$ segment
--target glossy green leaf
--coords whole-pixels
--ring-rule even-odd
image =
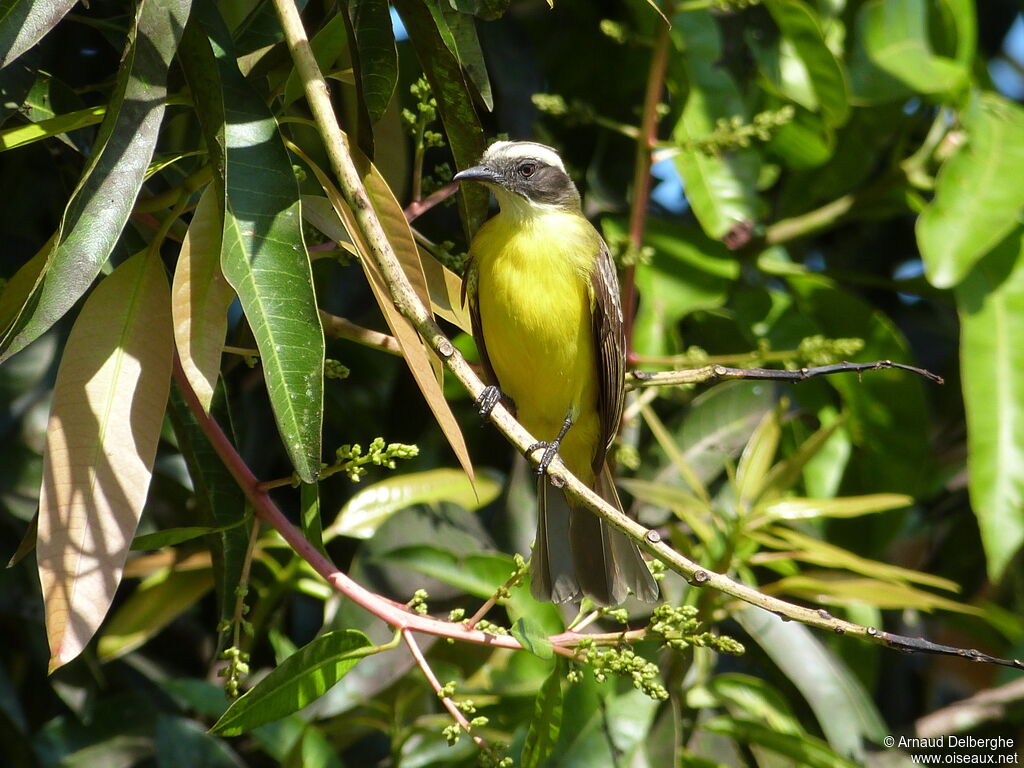
[[[937,179],[934,199],[917,220],[916,233],[929,281],[938,288],[949,288],[960,282],[976,262],[1019,225],[1024,207],[1024,185],[1019,182],[1024,176],[1024,109],[991,91],[974,94],[962,117],[964,144],[942,166]]]
[[[807,734],[793,734],[780,732],[761,722],[736,718],[729,718],[720,716],[701,723],[699,727],[706,731],[726,736],[748,745],[764,747],[804,768],[856,768],[859,764],[843,758],[817,738]]]
[[[563,707],[562,683],[565,675],[565,665],[560,662],[555,664],[551,673],[540,688],[534,703],[534,713],[527,733],[519,763],[524,768],[539,768],[551,754],[557,742],[561,728]]]
[[[199,14],[217,63],[224,121],[222,129],[216,114],[205,111],[216,98],[216,83],[210,80],[212,73],[192,73],[192,88],[207,91],[196,99],[208,144],[224,141],[226,166],[218,171],[218,184],[223,186],[225,212],[221,256],[223,273],[237,293],[259,349],[267,389],[280,434],[292,463],[303,482],[313,482],[320,472],[324,341],[313,288],[311,269],[302,234],[299,191],[290,160],[274,120],[263,99],[241,75],[235,62],[227,30],[214,7],[204,7]],[[189,40],[189,45],[201,50],[203,41]]]
[[[364,633],[352,630],[323,633],[276,667],[256,685],[231,705],[211,728],[211,732],[226,736],[235,736],[298,711],[328,690],[364,657],[376,649]]]
[[[756,510],[756,514],[772,520],[800,520],[824,518],[847,518],[883,512],[908,506],[914,502],[912,497],[899,494],[874,494],[870,495],[843,497],[828,499],[787,498],[759,505]]]
[[[127,221],[155,148],[165,108],[167,72],[189,13],[190,0],[169,0],[166,4],[142,3],[130,31],[127,48],[90,160],[64,212],[55,242],[25,307],[0,341],[0,362],[26,347],[59,320],[88,289],[112,250]]]
[[[953,93],[967,86],[969,71],[959,61],[934,54],[929,40],[927,0],[870,0],[860,8],[857,21],[857,34],[867,58],[873,66],[886,79],[874,80],[871,71],[866,72],[855,85],[855,93],[866,98],[900,96],[899,86],[905,88],[904,95],[915,93],[943,95]]]
[[[54,27],[75,4],[75,0],[1,0],[0,5],[0,69],[5,68],[27,50],[33,46],[48,32]]]
[[[108,109],[104,104],[83,109],[36,122],[16,125],[0,130],[0,151],[6,151],[95,124],[100,123],[106,115]]]
[[[195,570],[171,570],[160,572],[145,580],[113,614],[105,625],[99,638],[97,652],[101,661],[107,661],[124,655],[141,646],[165,628],[172,621],[194,604],[213,587],[214,582],[212,573],[208,568]]]
[[[738,116],[746,120],[749,116],[737,85],[727,70],[717,64],[722,55],[721,35],[709,10],[695,10],[676,14],[673,18],[672,37],[676,47],[683,54],[689,89],[682,115],[673,132],[673,141],[684,147],[690,142],[705,138],[715,130],[718,121]],[[684,182],[685,194],[697,219],[710,238],[723,239],[736,228],[754,222],[758,216],[758,200],[755,188],[759,169],[758,155],[747,148],[711,156],[698,151],[687,150],[675,155],[674,162]]]
[[[398,73],[398,60],[389,8],[388,0],[354,0],[348,3],[356,46],[353,50],[352,62],[357,76],[357,89],[365,103],[370,121],[374,123],[380,119],[390,102],[395,89]]]
[[[961,324],[961,375],[968,430],[969,493],[986,555],[989,578],[998,583],[1024,541],[1024,343],[1024,230],[1020,227],[975,266],[955,291]]]
[[[827,44],[818,18],[808,5],[798,0],[766,0],[765,5],[782,32],[778,78],[769,76],[781,91],[809,110],[820,111],[831,127],[845,123],[850,111],[845,75],[842,66]]]
[[[861,762],[865,755],[863,740],[878,742],[888,731],[869,695],[842,661],[816,638],[807,627],[793,622],[784,622],[777,616],[750,606],[738,612],[735,617],[744,629],[800,691],[812,710],[829,744],[835,752]]]
[[[447,139],[458,169],[463,169],[476,164],[485,149],[485,133],[473,104],[473,100],[459,62],[450,52],[441,37],[430,11],[422,0],[397,0],[394,4],[400,14],[437,103]],[[459,192],[460,211],[467,234],[475,233],[486,217],[489,194],[481,185],[464,185]]]
[[[434,20],[439,34],[449,51],[459,63],[469,83],[473,86],[484,105],[489,111],[493,109],[493,97],[482,50],[477,35],[475,21],[471,15],[467,15],[452,7],[449,0],[424,0]]]
[[[596,766],[641,765],[651,726],[659,704],[638,690],[630,688],[625,694],[609,696],[602,702],[579,707],[575,724],[570,718],[574,705],[573,696],[579,686],[579,684],[569,687],[565,694],[563,722],[559,741],[549,763],[564,768],[592,768]]]
[[[501,482],[496,473],[483,470],[476,476],[476,490],[464,471],[443,468],[394,476],[361,489],[343,507],[336,518],[324,531],[324,539],[328,541],[338,535],[365,539],[373,536],[378,527],[398,511],[417,504],[445,501],[457,504],[468,510],[474,510],[486,506],[501,493]]]

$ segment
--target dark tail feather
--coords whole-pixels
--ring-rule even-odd
[[[542,478],[538,487],[538,529],[532,564],[531,591],[535,598],[561,603],[578,597],[581,591],[597,603],[603,605],[618,605],[626,599],[628,589],[644,602],[657,602],[658,588],[637,547],[627,536],[613,529],[587,508],[570,506],[562,492],[551,488]],[[621,510],[621,505],[607,465],[597,479],[596,490],[601,496]]]
[[[579,597],[580,589],[573,566],[573,560],[570,550],[570,510],[563,493],[549,487],[545,477],[540,477],[537,490],[538,516],[537,532],[531,563],[531,593],[536,599],[556,603],[564,603]]]

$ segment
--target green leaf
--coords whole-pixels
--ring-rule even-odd
[[[343,507],[336,518],[324,532],[324,539],[328,541],[339,535],[364,539],[372,537],[379,526],[400,510],[417,504],[444,501],[455,503],[470,511],[478,509],[492,502],[501,492],[500,478],[496,473],[483,470],[476,476],[476,490],[463,471],[443,468],[391,477],[361,489]]]
[[[783,38],[780,44],[780,67],[777,79],[769,76],[782,92],[809,110],[819,111],[831,127],[846,123],[850,111],[845,74],[840,63],[827,45],[818,18],[808,5],[798,0],[766,0],[765,5],[782,32]]]
[[[99,105],[56,116],[36,122],[16,125],[0,130],[0,151],[6,151],[95,124],[100,123],[107,114],[107,105]]]
[[[75,0],[1,0],[0,5],[0,62],[0,69],[5,68],[27,50],[33,46],[56,25],[75,4]]]
[[[298,186],[277,126],[263,99],[243,77],[237,67],[226,27],[212,5],[197,9],[216,61],[216,73],[201,71],[197,61],[189,78],[194,90],[204,91],[196,100],[208,145],[225,145],[225,168],[219,168],[215,183],[223,187],[225,209],[221,258],[224,275],[237,293],[259,349],[267,389],[279,431],[293,465],[303,482],[312,483],[320,472],[324,341],[314,293],[310,264],[303,240]],[[208,60],[209,54],[197,32],[186,42]],[[222,98],[223,124],[218,123],[217,99]],[[218,96],[214,74],[219,75],[222,96]]]
[[[382,554],[381,558],[389,563],[399,565],[439,580],[463,590],[473,596],[486,599],[494,595],[498,587],[506,581],[515,569],[512,557],[492,553],[471,555],[461,557],[438,547],[423,545],[415,545],[390,550]]]
[[[519,763],[523,768],[538,768],[552,753],[561,731],[563,707],[562,682],[565,675],[565,664],[558,661],[541,687],[535,700],[533,716],[525,740]]]
[[[389,8],[388,0],[348,0],[348,11],[351,15],[352,31],[355,41],[353,48],[352,64],[357,76],[357,90],[365,103],[370,122],[375,123],[381,118],[392,98],[398,75],[398,59]]]
[[[719,699],[731,703],[759,722],[763,722],[775,732],[789,734],[802,734],[804,730],[799,721],[794,715],[788,702],[778,690],[762,679],[741,673],[722,673],[714,676],[708,683],[708,689]]]
[[[447,48],[425,3],[420,0],[396,0],[394,4],[401,17],[436,100],[447,138],[458,169],[464,169],[476,164],[485,149],[485,133],[473,104],[473,100],[459,62]],[[461,215],[467,235],[474,233],[483,222],[486,216],[489,194],[481,185],[465,185],[460,189],[459,202]]]
[[[504,15],[510,4],[510,0],[447,0],[453,8],[464,14],[470,14],[485,21],[496,20]]]
[[[319,488],[316,483],[310,484],[303,483],[300,487],[300,510],[301,528],[304,536],[316,548],[324,554],[324,548]]]
[[[772,153],[782,159],[789,168],[801,170],[817,168],[832,159],[835,147],[834,132],[819,115],[800,106],[796,106],[793,120],[775,129],[767,146]]]
[[[765,483],[768,472],[776,455],[781,434],[780,411],[778,407],[765,414],[752,434],[740,456],[736,471],[736,488],[738,500],[741,506],[747,509],[757,500]]]
[[[154,533],[136,536],[131,543],[131,549],[136,551],[145,550],[155,550],[174,546],[204,536],[219,533],[241,525],[245,520],[241,519],[236,522],[228,525],[219,527],[199,526],[190,526],[174,528],[160,531]]]
[[[1024,176],[1024,109],[993,92],[975,93],[961,118],[966,141],[943,165],[938,175],[934,199],[917,220],[916,233],[929,281],[938,288],[949,288],[960,282],[979,259],[1007,236],[1020,223],[1024,204],[1024,185],[1020,181]]]
[[[225,279],[220,262],[223,226],[223,206],[215,187],[211,185],[202,193],[182,243],[172,283],[172,310],[176,346],[184,375],[204,408],[209,412],[220,371],[221,359],[228,326],[227,312],[236,294]]]
[[[161,714],[157,721],[153,751],[155,755],[157,768],[180,768],[185,765],[195,768],[238,768],[242,761],[224,741],[209,734],[201,724],[185,718]]]
[[[44,333],[73,306],[93,282],[121,234],[133,206],[154,151],[165,108],[167,72],[189,13],[190,0],[169,0],[165,4],[141,3],[132,28],[114,89],[89,162],[65,210],[51,251],[30,295],[16,320],[0,342],[0,362],[12,356]]]
[[[957,583],[941,577],[861,557],[847,550],[785,527],[774,526],[768,529],[748,532],[750,536],[765,546],[784,551],[793,559],[833,569],[844,569],[863,575],[896,583],[911,582],[959,593],[960,588]]]
[[[526,650],[542,659],[550,659],[554,657],[553,646],[544,633],[544,628],[528,616],[523,616],[514,621],[510,630],[511,634],[519,641]]]
[[[882,488],[914,496],[920,492],[931,460],[926,440],[928,419],[924,401],[924,386],[920,378],[900,372],[882,371],[861,377],[847,376],[829,376],[829,385],[839,392],[849,416],[845,425],[849,430],[855,446],[846,480],[862,476],[864,488]],[[860,298],[835,286],[832,282],[820,275],[804,274],[786,277],[796,296],[796,306],[802,318],[813,322],[818,332],[829,338],[862,338],[866,345],[853,357],[854,361],[887,360],[912,363],[909,345],[890,319]]]
[[[170,570],[159,572],[142,583],[124,603],[120,605],[105,625],[99,639],[97,651],[100,661],[107,661],[124,655],[141,646],[194,604],[213,587],[213,574],[208,568],[193,570]]]
[[[477,34],[475,21],[471,15],[467,15],[452,7],[448,0],[425,0],[437,27],[439,33],[446,46],[459,63],[468,81],[473,87],[488,111],[493,110],[493,97],[482,51]]]
[[[904,583],[891,583],[872,578],[850,577],[829,572],[818,572],[786,577],[772,583],[765,588],[769,593],[789,595],[826,605],[842,605],[859,604],[870,605],[885,610],[919,610],[929,612],[937,609],[983,616],[982,609],[924,591]]]
[[[690,527],[698,538],[705,543],[709,543],[716,537],[709,519],[712,512],[710,505],[681,488],[665,483],[652,482],[636,478],[620,478],[615,483],[640,501],[656,507],[669,509]]]
[[[642,298],[635,323],[634,346],[640,354],[649,355],[671,354],[676,351],[674,340],[678,321],[693,312],[717,308],[723,305],[734,282],[739,276],[739,264],[723,244],[706,236],[700,229],[659,218],[650,218],[645,231],[644,245],[653,249],[652,257],[636,266],[636,283]],[[620,240],[626,236],[626,224],[624,220],[607,217],[601,222],[608,241]]]
[[[687,143],[707,137],[714,131],[719,120],[728,120],[735,116],[749,118],[737,84],[725,68],[717,65],[722,53],[721,37],[715,21],[708,10],[680,12],[674,16],[671,34],[678,50],[683,53],[689,88],[682,114],[673,132],[673,141],[685,147]],[[675,156],[674,162],[684,182],[685,194],[697,219],[709,237],[723,240],[733,229],[756,221],[758,202],[756,187],[760,156],[749,148],[710,156],[698,151],[683,151]]]
[[[807,734],[782,733],[760,722],[729,717],[719,716],[701,723],[699,727],[703,730],[729,737],[748,745],[764,747],[790,760],[803,768],[856,768],[860,763],[855,763],[840,756],[820,740]]]
[[[888,731],[867,692],[842,661],[826,647],[803,625],[783,621],[776,616],[756,608],[748,607],[734,615],[744,629],[765,651],[786,676],[799,690],[810,706],[830,746],[838,753],[861,762],[865,756],[863,739],[878,742]]]
[[[197,516],[210,529],[220,531],[211,535],[209,542],[218,599],[218,616],[221,621],[233,618],[237,598],[236,591],[247,558],[252,521],[246,514],[246,500],[240,488],[206,437],[196,420],[195,414],[187,407],[178,388],[174,387],[171,392],[169,415],[179,449],[186,463],[195,492]],[[233,443],[233,430],[224,388],[222,384],[215,390],[211,408],[211,414]]]
[[[756,515],[772,520],[802,520],[824,518],[847,518],[883,512],[908,506],[914,502],[912,497],[899,494],[874,494],[870,495],[842,497],[827,499],[787,498],[760,505],[756,508]]]
[[[335,64],[346,50],[348,45],[348,34],[345,15],[339,12],[323,25],[314,35],[309,43],[320,71],[326,73],[332,71]],[[285,108],[304,95],[304,86],[297,70],[293,68],[285,84],[282,101]]]
[[[1024,312],[1024,229],[1019,228],[977,264],[957,288],[956,296],[961,325],[961,375],[968,430],[969,493],[986,555],[989,578],[995,583],[1001,579],[1015,554],[1024,542],[1024,343]]]
[[[934,54],[930,43],[926,0],[870,0],[860,8],[857,20],[857,39],[868,61],[853,69],[855,95],[868,100],[883,100],[904,98],[915,93],[942,95],[955,93],[968,85],[968,70],[961,62]]]
[[[227,736],[235,736],[298,711],[327,691],[364,657],[376,649],[364,633],[352,630],[328,632],[315,639],[275,668],[255,686],[232,704],[211,728],[211,732]]]

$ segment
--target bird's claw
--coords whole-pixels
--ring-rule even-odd
[[[537,476],[543,476],[558,453],[559,445],[559,441],[541,441],[531,445],[526,451],[527,458],[535,451],[541,449],[545,449],[535,471]]]
[[[481,392],[475,403],[477,407],[480,417],[486,419],[497,404],[501,401],[504,396],[499,387],[491,385],[485,387]]]

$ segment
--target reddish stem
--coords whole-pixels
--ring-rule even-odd
[[[637,255],[642,245],[651,186],[652,152],[657,142],[658,106],[664,86],[669,44],[669,25],[663,23],[659,28],[651,59],[644,102],[642,121],[637,145],[629,228],[629,246],[631,254]],[[635,266],[631,264],[624,271],[622,284],[622,301],[629,362],[634,364],[632,346],[632,332],[636,309]]]

